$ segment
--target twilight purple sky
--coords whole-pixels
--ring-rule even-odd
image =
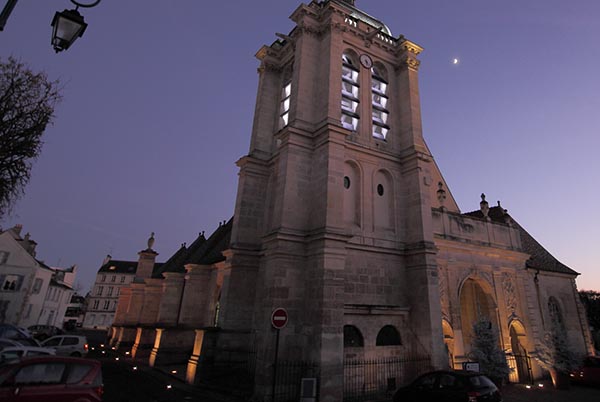
[[[191,243],[202,229],[208,234],[233,213],[237,182],[236,160],[248,151],[257,82],[255,51],[276,39],[275,32],[287,33],[294,27],[288,17],[299,4],[299,0],[212,1],[172,0],[103,1],[93,9],[79,9],[89,25],[84,35],[69,50],[56,55],[50,46],[51,22],[54,13],[73,6],[67,0],[20,0],[0,37],[0,57],[15,56],[35,70],[62,80],[64,100],[56,110],[55,124],[46,130],[42,155],[34,165],[31,182],[11,215],[0,222],[4,229],[20,222],[38,243],[38,257],[51,266],[79,265],[78,281],[86,291],[107,252],[117,259],[135,259],[153,230],[160,261],[164,261],[184,242]],[[493,206],[499,199],[512,216],[560,261],[581,273],[578,288],[600,290],[600,217],[590,209],[591,201],[600,199],[600,80],[598,76],[600,61],[600,0],[516,0],[494,1],[470,0],[357,0],[357,6],[385,22],[395,36],[402,35],[426,48],[421,55],[420,82],[424,135],[462,212],[478,209],[482,191]]]

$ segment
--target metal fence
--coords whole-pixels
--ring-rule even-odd
[[[317,383],[317,394],[318,390],[319,367],[316,363],[301,361],[279,361],[277,364],[277,372],[276,374],[274,400],[276,402],[296,402],[300,400],[301,390],[301,383],[303,378],[314,378]]]
[[[526,355],[519,355],[507,354],[506,357],[508,365],[510,369],[509,378],[509,382],[513,383],[532,384],[533,382],[533,377],[531,365],[531,357]]]
[[[398,387],[407,384],[418,375],[431,369],[431,360],[429,356],[405,356],[376,359],[361,360],[355,359],[344,361],[344,402],[382,400],[390,399],[389,398]]]

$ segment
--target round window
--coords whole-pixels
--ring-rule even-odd
[[[351,185],[350,178],[347,176],[345,176],[344,179],[344,188],[348,189],[349,187],[350,189],[350,183]]]
[[[384,192],[384,188],[382,184],[378,184],[377,188],[377,192],[379,196],[383,196]]]

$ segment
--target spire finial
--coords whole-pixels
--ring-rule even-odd
[[[489,204],[486,200],[486,197],[484,193],[482,193],[481,196],[480,209],[482,213],[485,218],[488,218],[489,208]]]
[[[443,183],[440,181],[438,184],[437,197],[439,202],[442,209],[444,208],[444,202],[446,199],[446,192],[443,187]]]

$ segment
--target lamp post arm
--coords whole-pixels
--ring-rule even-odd
[[[4,31],[3,30],[8,18],[18,1],[19,0],[8,0],[2,11],[0,15],[0,31]]]
[[[18,1],[19,0],[7,0],[7,2],[0,14],[0,31],[3,31],[7,21]],[[94,7],[99,4],[101,0],[95,0],[88,4],[79,2],[74,0],[69,0],[78,7],[87,8]]]

